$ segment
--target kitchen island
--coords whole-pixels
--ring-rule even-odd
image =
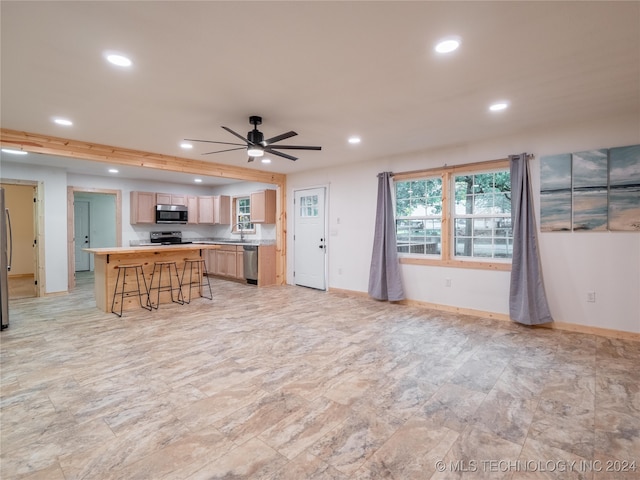
[[[140,246],[128,247],[87,248],[82,250],[94,254],[94,289],[96,304],[98,308],[106,312],[110,312],[113,298],[114,287],[117,279],[119,265],[134,264],[139,264],[143,265],[147,286],[149,286],[155,261],[176,262],[178,273],[181,277],[185,259],[202,259],[204,250],[214,250],[219,249],[220,245],[208,244],[177,244],[175,245]],[[129,310],[140,308],[137,296],[125,298],[122,310]],[[169,301],[169,292],[162,292],[161,303]],[[118,299],[116,299],[116,308],[119,309]]]

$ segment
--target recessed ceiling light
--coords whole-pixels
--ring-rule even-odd
[[[113,53],[109,53],[105,55],[108,62],[114,65],[122,67],[128,67],[132,65],[132,61],[128,58],[122,55]]]
[[[112,174],[119,173],[119,170],[112,168],[107,171],[110,173],[114,173]]]
[[[202,183],[202,179],[198,178],[195,178],[194,181],[196,183]]]
[[[434,49],[437,53],[449,53],[454,51],[458,49],[461,43],[461,39],[455,36],[453,37],[448,37],[441,40],[437,43]]]
[[[1,148],[2,152],[11,154],[20,155],[24,155],[28,154],[28,152],[20,150],[11,149],[7,148]]]
[[[263,158],[261,161],[262,163],[267,164],[271,163],[271,159],[267,158]]]
[[[73,122],[67,119],[61,118],[54,118],[54,123],[64,126],[69,126],[73,125]]]
[[[361,138],[356,136],[353,136],[349,138],[348,141],[350,144],[358,144],[361,142]]]
[[[181,148],[186,149],[192,149],[193,147],[193,145],[188,143],[181,143],[180,146]]]
[[[493,112],[496,112],[504,110],[508,108],[509,104],[509,102],[505,101],[501,101],[493,103],[489,106],[489,110]]]

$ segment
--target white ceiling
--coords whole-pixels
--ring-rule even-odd
[[[584,121],[589,118],[640,112],[640,2],[382,2],[267,2],[114,2],[1,1],[1,126],[6,128],[183,157],[287,173],[373,159],[502,136],[525,130]],[[184,138],[237,142],[221,125],[245,135],[251,128],[247,117],[260,114],[265,119],[260,128],[267,138],[293,129],[299,134],[281,144],[322,145],[321,152],[286,151],[300,157],[296,163],[274,156],[272,165],[248,164],[243,150],[201,157],[212,145],[199,144],[189,153],[178,146]],[[462,37],[462,48],[448,56],[436,55],[432,48],[439,38],[454,34]],[[102,56],[107,49],[130,55],[135,65],[128,70],[111,66]],[[488,112],[489,103],[509,99],[511,108],[498,114]],[[73,127],[57,126],[51,120],[55,115],[73,120]],[[363,143],[355,146],[346,143],[349,135],[360,135]],[[104,165],[95,164],[95,174],[104,174]],[[67,162],[71,172],[79,162]],[[190,182],[171,174],[171,179]]]

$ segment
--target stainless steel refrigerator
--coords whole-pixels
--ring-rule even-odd
[[[5,205],[5,189],[0,187],[0,211],[2,215],[2,219],[0,222],[0,302],[1,306],[0,315],[0,319],[1,329],[6,329],[9,325],[9,310],[8,305],[9,301],[8,294],[8,273],[11,269],[12,251],[12,240],[11,223],[9,211]]]

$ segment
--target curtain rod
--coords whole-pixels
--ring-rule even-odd
[[[509,157],[497,159],[484,161],[465,164],[453,165],[444,164],[443,166],[417,170],[397,172],[390,172],[390,176],[401,175],[410,175],[423,173],[427,173],[431,171],[439,171],[443,169],[447,169],[462,168],[470,166],[481,166],[487,164],[492,164],[498,162],[505,162],[510,160]],[[535,154],[527,154],[526,156],[527,160],[535,159]]]

